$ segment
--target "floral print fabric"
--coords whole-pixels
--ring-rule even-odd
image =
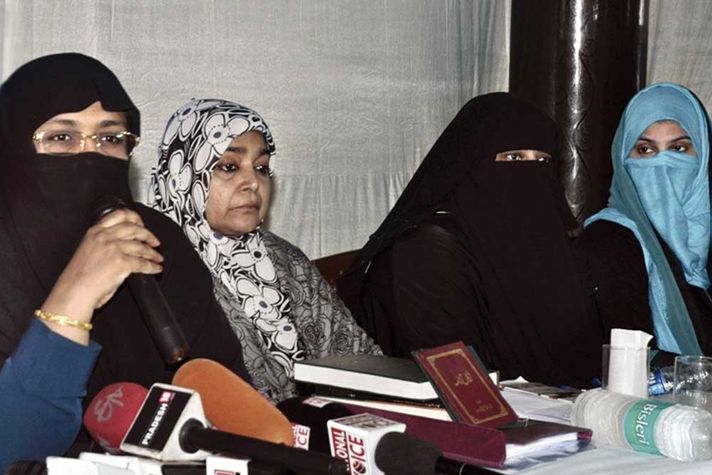
[[[228,291],[232,301],[240,305],[246,319],[259,340],[256,346],[279,364],[272,370],[289,378],[293,375],[293,361],[303,359],[295,328],[289,318],[290,300],[277,286],[275,270],[264,246],[260,232],[255,231],[236,238],[224,236],[212,230],[204,216],[213,168],[233,138],[252,130],[260,131],[265,137],[270,153],[274,154],[274,144],[268,127],[257,113],[238,104],[219,100],[197,100],[186,104],[171,117],[162,140],[158,165],[152,176],[152,193],[150,200],[154,207],[169,216],[180,225],[216,280]]]
[[[159,151],[159,160],[152,174],[149,203],[180,225],[213,276],[216,296],[241,341],[245,363],[256,388],[272,400],[279,401],[294,395],[293,362],[307,357],[380,351],[365,335],[335,296],[329,294],[330,290],[315,268],[306,271],[304,266],[311,265],[302,252],[273,235],[259,229],[236,238],[221,235],[211,229],[205,217],[208,192],[213,169],[233,138],[252,130],[260,131],[264,136],[271,155],[275,150],[272,135],[263,119],[253,110],[232,102],[212,99],[192,100],[180,109],[169,120]],[[285,257],[282,267],[275,263],[275,257]],[[295,267],[285,256],[296,259],[301,264]],[[318,289],[317,298],[305,297]],[[297,275],[310,277],[301,280]]]

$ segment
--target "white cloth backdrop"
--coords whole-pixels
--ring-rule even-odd
[[[256,109],[264,116],[275,136],[278,154],[275,158],[276,187],[268,228],[301,247],[311,258],[360,247],[379,224],[440,132],[469,98],[480,93],[506,89],[508,73],[509,1],[361,0],[222,0],[0,0],[3,80],[21,64],[39,55],[74,50],[99,58],[117,74],[142,112],[143,140],[132,170],[132,184],[138,199],[146,199],[147,179],[163,128],[171,113],[191,97],[218,97],[234,100]]]
[[[55,52],[78,51],[97,57],[115,71],[143,113],[143,140],[132,169],[132,184],[137,198],[146,198],[147,178],[165,122],[175,109],[192,97],[212,96],[234,100],[257,109],[271,125],[277,143],[276,186],[269,228],[301,247],[311,258],[360,247],[385,216],[429,148],[460,107],[473,95],[507,88],[510,0],[0,0],[0,77],[6,78],[15,68],[34,57]],[[694,89],[708,106],[712,105],[712,3],[707,0],[650,0],[649,81],[678,81]]]

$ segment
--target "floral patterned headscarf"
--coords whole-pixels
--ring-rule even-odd
[[[205,215],[212,172],[220,158],[234,138],[253,130],[263,133],[270,155],[274,154],[275,148],[272,134],[261,116],[251,109],[229,101],[212,99],[191,100],[169,119],[159,150],[158,162],[152,173],[149,202],[154,207],[178,223],[212,273],[216,286],[221,285],[231,294],[230,305],[239,308],[239,312],[228,312],[245,316],[244,321],[231,321],[242,342],[245,362],[257,388],[269,396],[270,390],[266,382],[262,388],[259,382],[282,380],[293,375],[293,361],[304,357],[294,324],[289,318],[290,300],[279,288],[274,267],[269,257],[259,229],[237,237],[224,236],[211,228]],[[273,373],[266,376],[255,373],[265,371]]]

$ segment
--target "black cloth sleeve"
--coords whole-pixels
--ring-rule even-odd
[[[484,323],[480,309],[483,304],[471,258],[444,220],[440,222],[426,222],[404,232],[393,245],[374,259],[361,299],[362,309],[372,315],[367,319],[375,323],[375,336],[385,353],[400,356],[410,356],[410,351],[442,345],[460,340],[468,344],[473,344],[479,353],[482,349],[478,336],[486,333],[480,328]],[[485,354],[480,354],[483,359],[487,359]]]
[[[240,343],[214,296],[211,275],[192,246],[179,228],[167,218],[152,211],[141,213],[147,227],[157,233],[161,244],[160,249],[166,263],[163,274],[158,278],[161,288],[188,340],[191,357],[209,358],[224,365],[249,382],[251,379],[244,365]]]
[[[611,328],[623,328],[641,330],[654,335],[653,325],[648,298],[648,277],[642,250],[633,232],[618,224],[600,219],[588,226],[580,237],[573,241],[578,257],[590,269],[588,287],[593,296],[596,308],[601,318],[604,341],[609,341]]]

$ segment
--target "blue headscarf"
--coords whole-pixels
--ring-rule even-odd
[[[710,241],[710,201],[708,168],[709,154],[708,117],[698,99],[684,87],[669,83],[661,83],[650,86],[636,94],[627,105],[615,135],[612,147],[613,176],[608,207],[588,219],[585,224],[601,219],[612,221],[624,226],[632,231],[641,245],[648,274],[650,307],[656,336],[659,348],[679,354],[702,354],[684,301],[655,232],[660,235],[679,261],[688,284],[706,289],[710,286],[706,268]],[[629,158],[637,140],[651,124],[666,120],[676,121],[690,137],[698,158],[672,151],[662,151],[652,158],[643,159]]]

